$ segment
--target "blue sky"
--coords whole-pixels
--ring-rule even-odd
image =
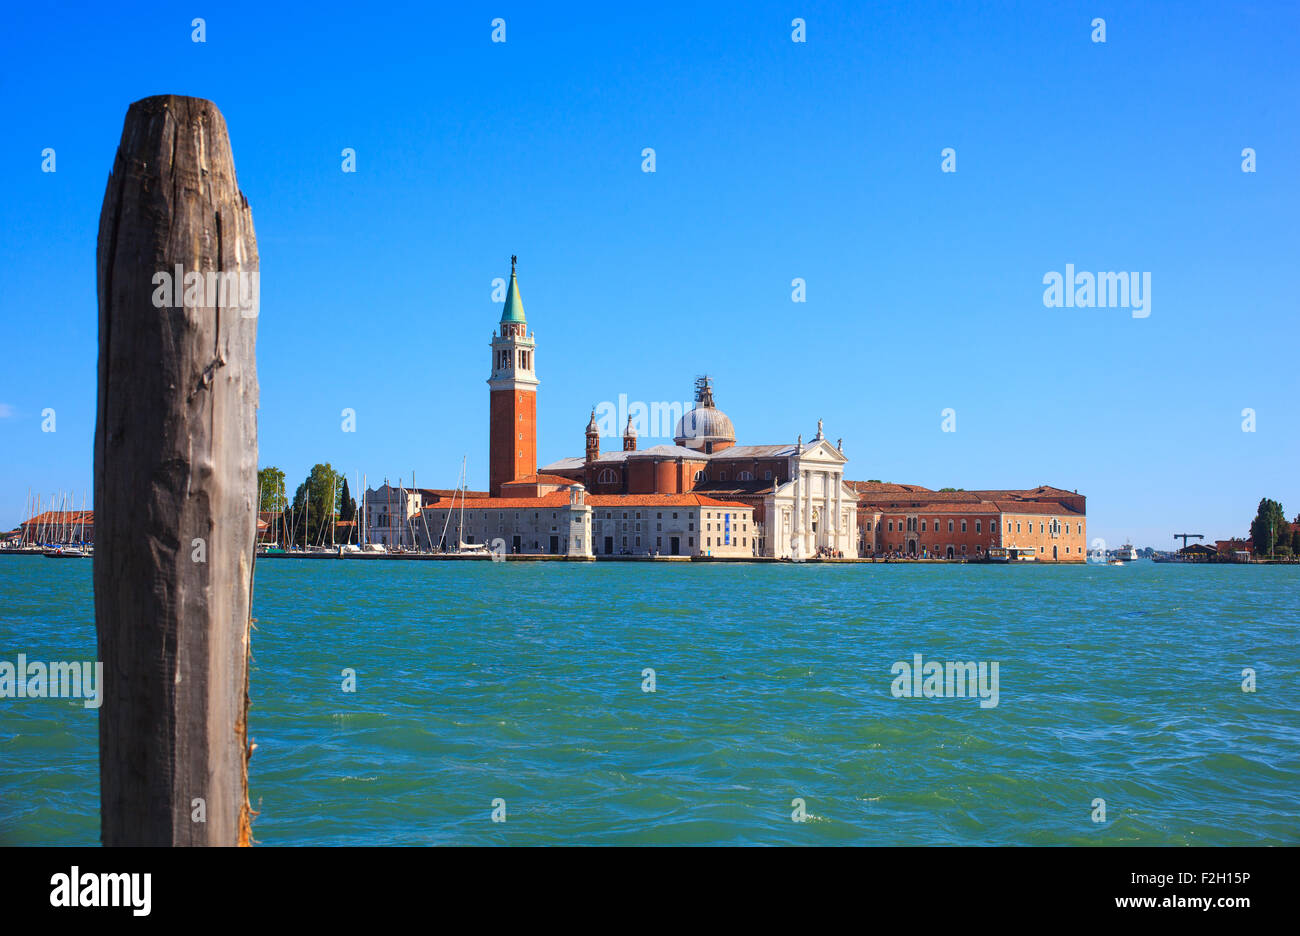
[[[241,187],[251,203],[262,265],[258,345],[261,463],[285,468],[292,488],[318,460],[355,474],[451,486],[466,454],[472,486],[486,486],[489,336],[501,312],[490,287],[517,253],[522,297],[538,342],[540,462],[581,453],[588,409],[602,400],[689,400],[693,377],[708,371],[743,443],[789,442],[824,418],[828,437],[844,437],[850,477],[970,488],[1056,485],[1088,494],[1089,535],[1169,548],[1172,533],[1243,534],[1262,495],[1300,513],[1297,326],[1300,21],[1296,4],[797,3],[623,5],[615,10],[527,3],[388,5],[328,4],[282,12],[263,4],[13,7],[5,13],[0,220],[0,528],[18,523],[27,491],[92,490],[97,335],[95,244],[100,203],[128,104],[149,94],[178,93],[213,99],[227,118]],[[1142,270],[1153,276],[1150,318],[1111,308],[1045,308],[1043,276],[1069,263],[1081,271]],[[341,172],[342,148],[356,148],[358,172]],[[1242,173],[1242,148],[1256,149],[1258,172]],[[193,16],[206,18],[206,43],[191,42]],[[944,147],[956,149],[957,172],[939,171]],[[793,278],[807,280],[807,303],[791,302]],[[806,20],[807,43],[791,42],[792,18]],[[494,17],[506,19],[506,43],[490,42]],[[656,149],[656,173],[641,172],[643,147]],[[356,409],[357,432],[341,432],[343,408]],[[1106,19],[1106,43],[1091,42],[1093,18]],[[55,408],[57,431],[41,432],[42,409]],[[940,431],[944,408],[957,411],[957,432]],[[56,173],[40,171],[45,147],[56,149]],[[1256,432],[1241,431],[1245,407],[1256,410]]]

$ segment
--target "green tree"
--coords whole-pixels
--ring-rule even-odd
[[[1266,497],[1260,501],[1255,519],[1250,524],[1250,534],[1254,548],[1255,556],[1263,558],[1268,557],[1274,550],[1284,532],[1290,540],[1289,525],[1281,504]]]
[[[344,476],[342,482],[341,492],[339,496],[339,521],[350,521],[355,519],[356,511],[356,501],[351,497],[348,482],[346,476]]]
[[[260,495],[259,510],[277,512],[283,510],[287,502],[284,471],[272,466],[258,470],[258,480]]]
[[[297,487],[292,506],[294,520],[293,535],[296,545],[330,544],[332,525],[336,515],[341,477],[329,463],[317,463],[311,470],[304,482]]]

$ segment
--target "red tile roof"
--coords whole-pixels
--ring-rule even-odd
[[[998,509],[1005,513],[1012,514],[1030,514],[1053,515],[1068,514],[1078,516],[1084,516],[1080,512],[1055,502],[1043,502],[1008,500],[995,502]]]
[[[566,491],[554,491],[535,497],[488,497],[477,499],[471,498],[472,503],[466,503],[466,509],[552,509],[568,506],[571,495]],[[425,506],[424,510],[460,510],[460,500],[454,506],[449,502]]]
[[[45,511],[24,522],[24,525],[57,524],[93,524],[94,510],[71,510],[69,511]]]
[[[846,482],[859,492],[859,507],[869,510],[893,510],[949,512],[1000,512],[1034,514],[1073,514],[1082,516],[1081,512],[1062,504],[1060,500],[1082,496],[1066,490],[1045,485],[1031,489],[947,491],[931,491],[914,485],[876,484],[868,482]]]
[[[557,484],[570,485],[574,483],[573,479],[556,474],[542,473],[531,474],[508,482],[503,482],[503,484]]]
[[[750,505],[715,498],[700,494],[687,493],[685,494],[640,494],[618,495],[588,495],[587,500],[592,506],[615,507],[624,505],[652,507],[663,506],[686,506],[729,507],[745,509],[752,509]]]
[[[999,506],[993,502],[983,501],[961,502],[928,502],[916,503],[900,501],[896,503],[882,503],[860,502],[859,509],[865,512],[924,514],[994,514],[999,512]]]
[[[907,493],[920,492],[927,493],[931,491],[924,486],[872,481],[845,481],[844,483],[852,489],[860,493]]]

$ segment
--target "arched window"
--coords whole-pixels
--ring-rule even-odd
[[[696,482],[705,480],[706,476],[706,471],[702,469],[695,471],[694,479]]]
[[[618,476],[616,471],[611,468],[605,468],[600,471],[597,479],[598,483],[605,484],[614,484],[618,482]]]

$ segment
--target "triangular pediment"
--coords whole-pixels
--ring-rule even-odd
[[[821,462],[826,462],[843,465],[848,461],[847,457],[840,452],[826,439],[816,439],[804,444],[802,451],[797,457],[803,460]]]

